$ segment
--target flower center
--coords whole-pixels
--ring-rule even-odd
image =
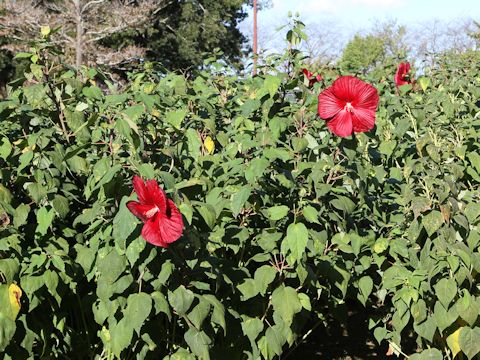
[[[347,102],[344,108],[344,110],[348,111],[349,112],[353,112],[354,109],[351,103],[349,102]]]
[[[148,219],[152,218],[159,210],[160,209],[156,206],[152,208],[145,213],[145,215],[147,218]]]

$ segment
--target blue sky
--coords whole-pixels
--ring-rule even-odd
[[[286,18],[288,11],[299,12],[302,19],[308,22],[318,22],[324,19],[337,19],[341,22],[354,26],[364,27],[373,21],[380,19],[395,19],[408,25],[431,19],[449,20],[461,17],[473,17],[480,21],[480,0],[474,0],[271,0],[273,7],[259,12],[259,19],[266,22],[274,22]]]
[[[470,18],[480,22],[480,0],[270,0],[272,6],[268,9],[260,11],[258,17],[259,27],[267,37],[284,37],[274,33],[274,28],[287,24],[287,15],[289,11],[297,12],[310,29],[316,25],[320,28],[323,24],[333,24],[338,31],[339,27],[343,37],[350,37],[357,32],[367,30],[380,22],[396,20],[398,24],[414,28],[419,27],[435,19],[450,22],[463,18]],[[250,10],[250,16],[240,25],[240,29],[247,35],[251,34],[252,19]]]

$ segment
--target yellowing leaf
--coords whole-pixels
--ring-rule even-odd
[[[157,118],[159,118],[161,114],[160,113],[157,109],[153,109],[152,108],[151,115]]]
[[[204,141],[204,145],[208,153],[211,154],[214,152],[215,148],[215,144],[211,137],[209,136],[207,136]]]
[[[34,151],[36,147],[36,144],[31,144],[33,145],[28,146],[23,149],[22,150],[22,154],[23,154],[30,151]]]
[[[455,331],[455,332],[448,336],[446,340],[449,347],[452,352],[453,358],[458,354],[461,350],[459,343],[459,336],[462,328],[460,328]]]
[[[11,284],[8,289],[9,295],[9,299],[13,315],[14,315],[15,319],[20,310],[21,306],[20,300],[22,295],[22,290],[15,284]]]

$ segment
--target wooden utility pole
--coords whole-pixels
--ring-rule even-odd
[[[257,67],[258,48],[257,37],[257,0],[253,0],[253,76],[255,76],[257,72],[256,66]]]

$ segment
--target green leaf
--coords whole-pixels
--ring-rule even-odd
[[[209,313],[211,308],[211,307],[210,303],[206,301],[201,298],[199,298],[199,302],[188,314],[188,319],[192,322],[195,327],[195,328],[200,329],[202,325],[203,322]]]
[[[215,209],[212,205],[203,203],[195,202],[195,207],[196,209],[200,214],[209,228],[212,229],[214,228],[216,221],[216,214]]]
[[[313,207],[314,206],[306,205],[302,210],[303,215],[307,221],[311,223],[315,223],[320,224],[319,218],[319,214],[318,210]]]
[[[170,304],[180,316],[184,316],[189,309],[194,299],[194,295],[192,291],[187,289],[182,285],[172,292],[170,290],[168,293],[168,300]]]
[[[442,360],[444,359],[441,351],[437,349],[428,349],[421,352],[422,353],[414,354],[408,358],[411,360]]]
[[[234,216],[235,217],[237,217],[239,213],[240,213],[251,194],[251,188],[248,186],[243,186],[240,190],[233,194],[231,198],[231,209]]]
[[[346,197],[342,196],[337,196],[337,198],[332,200],[331,203],[334,207],[348,214],[352,213],[355,208],[355,203],[350,199]]]
[[[12,283],[16,275],[18,274],[19,270],[19,263],[17,259],[9,258],[7,259],[0,259],[0,273],[2,274],[6,281],[6,283]]]
[[[129,346],[130,346],[132,342],[133,332],[133,328],[129,325],[128,320],[122,319],[115,325],[110,328],[110,338],[112,350],[115,355],[119,358],[121,358],[121,352]]]
[[[441,227],[444,222],[443,216],[442,215],[440,211],[434,210],[433,210],[422,219],[422,223],[429,236],[431,236]]]
[[[0,158],[7,160],[7,158],[10,154],[12,149],[12,145],[9,140],[9,139],[5,137],[1,139],[0,152]]]
[[[271,302],[274,310],[280,314],[283,320],[287,326],[290,326],[293,320],[293,316],[297,313],[301,311],[302,305],[295,289],[281,285],[272,294]]]
[[[45,187],[38,183],[32,183],[27,186],[27,189],[31,197],[37,205],[38,204],[47,196],[47,191]]]
[[[437,300],[434,307],[434,314],[435,320],[440,331],[443,333],[443,331],[455,322],[458,317],[457,309],[453,307],[447,311],[443,305]]]
[[[247,316],[245,316],[241,324],[243,334],[247,336],[251,343],[255,343],[255,341],[259,334],[260,334],[264,327],[263,323],[260,319],[256,318],[252,318]]]
[[[365,305],[367,300],[373,289],[373,285],[374,285],[372,278],[368,276],[364,276],[359,280],[358,285],[360,292],[361,298],[360,296],[360,301]]]
[[[302,258],[306,248],[308,240],[308,231],[303,223],[297,223],[295,224],[290,224],[287,229],[287,235],[283,240],[281,245],[281,249],[284,254],[290,252],[291,256],[294,261],[300,261]]]
[[[255,271],[254,277],[255,287],[258,292],[263,295],[264,295],[268,287],[273,281],[276,277],[277,272],[272,266],[268,265],[263,265]]]
[[[374,331],[374,336],[378,344],[380,344],[385,337],[386,337],[388,333],[386,328],[382,327],[376,327]]]
[[[242,293],[242,300],[245,301],[255,296],[259,293],[259,289],[257,287],[257,283],[252,279],[246,279],[245,281],[237,286],[238,290]]]
[[[439,300],[441,302],[445,309],[448,309],[450,304],[457,294],[457,286],[455,280],[448,278],[449,279],[443,278],[434,286],[435,290],[435,293]]]
[[[277,326],[273,326],[275,327],[269,327],[266,331],[265,335],[267,344],[268,344],[268,352],[272,351],[273,353],[277,355],[281,355],[282,353],[282,347],[284,343],[283,338],[282,340],[283,337]]]
[[[154,291],[151,295],[152,298],[154,303],[155,314],[162,312],[167,315],[168,318],[171,319],[171,313],[169,305],[165,297],[162,293],[158,291]]]
[[[38,233],[41,235],[45,235],[47,232],[52,222],[55,215],[54,210],[52,209],[47,210],[47,208],[45,207],[41,207],[37,212],[37,222],[36,233]]]
[[[107,253],[103,252],[99,252],[97,256],[97,267],[98,271],[105,281],[110,285],[114,283],[124,271],[126,267],[126,260],[124,256],[119,255],[115,249],[111,249]]]
[[[417,333],[424,338],[430,342],[432,342],[434,336],[437,329],[436,320],[432,317],[428,317],[427,320],[419,324],[414,323],[413,327],[416,333]]]
[[[200,156],[201,152],[202,143],[198,133],[192,128],[190,128],[186,130],[185,134],[186,134],[189,153],[190,156],[196,161],[198,161],[198,157]]]
[[[130,236],[137,226],[137,222],[133,214],[127,208],[126,204],[131,198],[124,196],[120,203],[119,209],[116,215],[113,220],[113,231],[112,235],[116,243],[120,249],[125,250],[126,248],[126,239]]]
[[[270,95],[270,97],[273,97],[276,93],[281,83],[281,80],[278,76],[268,75],[265,78],[264,84],[264,88],[267,90]]]
[[[290,208],[284,205],[280,205],[278,206],[274,206],[267,209],[268,216],[270,220],[275,221],[279,220],[285,217],[288,213],[290,209]]]
[[[140,292],[142,293],[131,294],[127,300],[127,306],[123,313],[125,321],[129,324],[127,325],[131,327],[136,331],[136,333],[140,335],[140,330],[144,322],[150,314],[152,307],[152,299],[148,294]]]
[[[0,312],[0,352],[3,352],[10,342],[14,335],[16,330],[16,327],[15,322],[10,319]]]
[[[55,196],[52,202],[53,207],[57,213],[58,213],[61,218],[65,218],[69,212],[70,211],[69,206],[69,202],[67,198],[63,196],[59,195],[55,195]]]
[[[302,306],[305,310],[310,311],[312,310],[311,305],[310,299],[307,294],[302,293],[298,293],[298,297]]]
[[[88,109],[89,105],[86,103],[82,102],[78,102],[75,108],[75,111],[80,112],[84,111],[84,110]]]
[[[19,158],[19,163],[20,163],[16,169],[17,174],[20,174],[22,170],[29,166],[33,158],[34,154],[33,150],[29,150],[21,154]]]
[[[253,183],[259,180],[263,175],[266,170],[270,164],[270,163],[267,159],[263,158],[254,158],[250,163],[247,168],[245,172],[245,179],[246,179],[248,183]]]
[[[215,296],[210,294],[205,294],[207,295],[203,295],[203,299],[210,303],[213,307],[213,311],[211,317],[211,321],[216,324],[222,327],[225,335],[227,328],[226,329],[225,315],[225,309],[223,305]]]
[[[459,339],[459,344],[462,351],[464,352],[468,359],[471,359],[477,355],[480,351],[480,328],[476,327],[472,329],[469,327],[463,327],[460,332]]]
[[[184,338],[190,349],[193,353],[201,359],[208,360],[210,359],[209,350],[209,346],[211,343],[211,339],[207,336],[205,332],[201,331],[191,327],[185,334]]]
[[[166,122],[170,124],[175,128],[178,130],[181,128],[181,124],[187,114],[186,110],[180,109],[182,110],[177,110],[168,112],[166,116]]]
[[[23,225],[27,222],[28,215],[30,211],[30,206],[25,204],[20,204],[15,210],[13,219],[13,223],[16,228],[18,228]]]

